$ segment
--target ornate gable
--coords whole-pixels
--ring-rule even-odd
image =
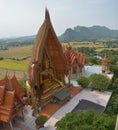
[[[62,47],[56,35],[51,22],[50,19],[49,11],[46,8],[45,13],[45,19],[42,25],[37,34],[35,41],[34,49],[33,54],[29,67],[29,74],[30,82],[37,82],[35,81],[31,81],[31,79],[35,80],[35,78],[32,78],[32,74],[31,74],[32,69],[31,67],[34,62],[35,64],[35,66],[40,67],[43,62],[44,58],[44,54],[48,59],[52,64],[53,64],[57,78],[61,76],[59,75],[63,75],[63,78],[67,70],[65,56],[64,56]],[[36,74],[33,74],[33,76],[36,76]],[[41,69],[43,68],[38,68]]]
[[[65,51],[64,49],[64,54],[66,58],[68,65],[68,71],[72,71],[71,72],[72,76],[73,74],[75,75],[71,77],[75,77],[73,78],[77,77],[79,75],[80,76],[83,72],[86,61],[86,59],[84,55],[74,50],[70,44],[69,43],[66,47]]]
[[[37,34],[35,41],[34,49],[31,61],[29,65],[29,81],[28,81],[30,85],[33,89],[33,94],[38,96],[35,98],[38,98],[40,103],[42,104],[50,101],[52,97],[52,95],[56,92],[54,91],[58,91],[64,88],[65,88],[65,86],[63,82],[65,81],[65,75],[67,71],[67,67],[65,58],[62,47],[56,35],[50,20],[50,16],[48,11],[46,8],[45,13],[45,19],[42,25]]]

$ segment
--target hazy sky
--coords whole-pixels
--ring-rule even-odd
[[[39,29],[39,28],[43,22],[45,14],[45,5],[49,9],[51,20],[56,33],[58,35],[62,34],[65,30],[67,28],[73,28],[73,27],[78,25],[85,26],[99,25],[106,26],[112,29],[118,29],[118,13],[117,15],[118,9],[118,0],[0,0],[0,38],[2,37],[15,36],[20,36],[31,35],[36,34]]]

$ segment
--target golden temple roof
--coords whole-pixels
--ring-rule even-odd
[[[32,64],[33,63],[38,64],[38,65],[42,63],[44,57],[43,56],[45,52],[46,54],[51,61],[53,61],[53,64],[56,72],[66,73],[67,70],[65,56],[64,56],[62,47],[57,37],[52,25],[50,18],[49,12],[47,8],[45,10],[45,17],[44,21],[37,34],[35,41],[35,43],[33,51],[33,54],[29,67],[30,65],[29,70],[29,74],[30,72],[30,68]]]

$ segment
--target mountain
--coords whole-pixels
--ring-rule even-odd
[[[74,27],[74,29],[69,28],[67,29],[66,30],[60,37],[59,35],[59,40],[62,41],[77,41],[88,40],[92,40],[103,39],[114,38],[118,39],[118,30],[112,30],[104,26],[95,26],[89,27],[81,26],[78,26]]]
[[[113,30],[108,28],[104,26],[95,26],[89,27],[81,26],[77,26],[72,29],[72,28],[65,29],[67,30],[60,36],[57,38],[61,41],[68,42],[68,41],[72,41],[77,42],[75,41],[91,40],[104,39],[108,39],[113,38],[118,39],[118,30]],[[36,35],[32,35],[30,36],[26,36],[10,38],[1,38],[0,41],[0,46],[2,45],[3,47],[3,45],[7,47],[12,46],[16,46],[29,45],[34,44],[34,42]]]
[[[4,38],[0,39],[0,45],[11,46],[17,46],[26,45],[30,45],[34,43],[34,38],[35,40],[36,35],[31,35],[33,36],[26,36],[14,38]]]

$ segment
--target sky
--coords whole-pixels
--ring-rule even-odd
[[[49,11],[51,19],[51,21],[56,33],[58,36],[65,32],[66,28],[71,28],[73,29],[76,25],[91,27],[89,26],[97,25],[106,26],[111,29],[118,29],[118,14],[117,16],[118,8],[118,0],[0,0],[0,38],[7,37],[12,37],[25,36],[38,34],[37,33],[44,20],[45,14],[45,7],[47,7]]]

